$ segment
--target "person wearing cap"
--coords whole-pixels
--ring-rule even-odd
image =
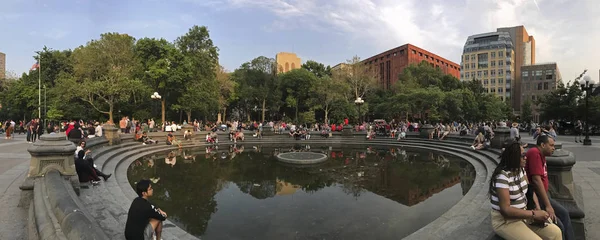
[[[520,135],[518,127],[520,125],[516,122],[513,122],[510,131],[510,139],[517,141],[520,141]]]

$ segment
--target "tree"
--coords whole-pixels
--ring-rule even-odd
[[[281,93],[279,89],[279,83],[276,71],[276,64],[274,59],[261,56],[243,64],[233,74],[234,80],[237,84],[238,88],[235,90],[238,94],[240,103],[239,103],[246,113],[248,121],[250,121],[250,110],[252,106],[261,105],[262,115],[261,121],[265,121],[265,115],[268,102],[273,104],[280,99]]]
[[[313,73],[303,68],[295,69],[285,73],[279,74],[279,79],[282,85],[282,90],[284,90],[285,98],[285,102],[291,107],[295,109],[295,116],[294,120],[297,121],[300,107],[304,108],[308,108],[307,105],[308,101],[312,96],[311,90],[309,86],[314,86],[317,82],[317,77]]]
[[[137,62],[135,58],[134,47],[135,39],[127,34],[111,33],[106,33],[101,35],[100,39],[90,41],[85,46],[81,46],[75,49],[73,53],[74,69],[74,77],[70,78],[62,79],[60,84],[66,96],[73,98],[77,98],[89,104],[97,111],[109,116],[109,122],[113,122],[113,118],[114,108],[116,103],[129,100],[133,90],[142,87],[141,81],[132,77],[137,66]]]
[[[237,83],[233,80],[231,75],[225,70],[223,66],[219,66],[216,70],[216,77],[219,87],[220,91],[219,98],[219,110],[222,114],[223,121],[227,120],[226,119],[227,109],[229,105],[237,99],[235,92],[236,87],[237,89]]]
[[[310,92],[311,95],[310,104],[314,110],[319,109],[324,112],[324,122],[327,123],[329,122],[329,115],[332,110],[334,103],[340,101],[344,100],[344,93],[349,91],[348,85],[338,79],[333,78],[329,76],[325,75],[317,80],[315,84],[311,85]]]
[[[143,38],[138,40],[135,46],[135,51],[136,57],[140,64],[138,75],[148,87],[146,91],[141,91],[143,100],[151,95],[154,91],[158,92],[161,96],[161,118],[162,122],[166,122],[165,115],[167,101],[175,102],[177,97],[181,95],[183,82],[186,77],[185,60],[184,55],[171,43],[163,39]]]
[[[316,77],[321,78],[325,76],[331,76],[331,67],[329,66],[325,67],[325,65],[312,60],[309,60],[302,64],[301,68],[305,69],[314,74]]]
[[[218,48],[214,46],[206,27],[193,26],[186,34],[176,39],[175,44],[185,57],[185,72],[187,73],[184,79],[186,88],[184,88],[181,96],[178,100],[176,108],[185,111],[189,122],[191,118],[192,111],[200,111],[205,117],[212,111],[218,110],[219,88],[216,78],[216,71],[218,67]]]
[[[521,107],[521,120],[526,123],[528,123],[532,122],[532,105],[530,100],[528,99],[524,101]]]
[[[552,120],[550,119],[558,120],[573,121],[578,116],[577,112],[578,100],[582,97],[582,92],[577,81],[572,84],[567,84],[566,86],[561,82],[559,82],[557,88],[549,93],[544,95],[535,102],[540,108],[540,118],[546,120]]]
[[[345,81],[350,87],[351,91],[347,96],[348,99],[355,99],[359,97],[364,98],[366,94],[372,91],[378,87],[377,80],[372,70],[366,68],[364,64],[362,64],[358,56],[354,56],[353,58],[347,61],[347,70],[342,70],[337,72]]]

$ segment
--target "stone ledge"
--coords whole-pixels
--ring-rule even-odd
[[[37,235],[41,239],[109,239],[97,226],[94,220],[89,217],[76,201],[78,201],[73,197],[75,194],[68,181],[64,180],[58,171],[52,169],[43,178],[39,178],[35,180],[33,209],[32,214],[34,218],[30,220],[34,225],[35,231],[29,235]]]

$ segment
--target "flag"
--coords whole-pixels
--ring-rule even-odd
[[[30,70],[30,71],[38,69],[40,67],[39,62],[35,62],[37,63],[33,64]]]

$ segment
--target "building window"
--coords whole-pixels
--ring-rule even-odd
[[[498,78],[498,82],[499,84],[503,84],[503,78]]]
[[[496,66],[496,62],[495,61],[491,61],[490,64],[491,67],[495,67]]]
[[[488,66],[488,55],[487,53],[477,54],[478,60],[478,68],[487,68]]]
[[[414,50],[411,51],[413,52],[411,53],[416,54],[416,51]]]
[[[495,58],[496,56],[496,52],[491,52],[490,54],[491,58]]]
[[[530,84],[528,81],[525,85],[526,90],[530,90]]]
[[[489,83],[487,79],[486,79],[482,82],[484,82],[484,85],[489,85]]]
[[[527,71],[523,71],[522,74],[523,77],[527,77],[529,74],[529,72]]]
[[[469,61],[469,56],[467,55],[464,56],[464,61],[467,62]]]
[[[400,50],[400,55],[404,55],[404,50]]]
[[[425,53],[425,58],[428,59],[429,59],[429,56],[426,54]]]
[[[497,89],[498,93],[502,93],[503,92],[503,88],[499,88]]]
[[[546,76],[545,78],[546,80],[550,80],[553,79],[553,70],[546,70],[545,72]]]
[[[477,71],[477,77],[480,78],[482,77],[482,71]]]
[[[542,90],[542,83],[538,83],[537,91],[538,90]]]
[[[472,54],[471,56],[471,60],[474,61],[475,59],[475,54]]]
[[[420,52],[419,51],[419,56],[423,57],[422,56],[424,55]]]
[[[490,76],[493,77],[496,75],[496,70],[492,69],[491,71],[490,69]]]
[[[493,85],[497,84],[496,83],[495,79],[491,79],[491,84]]]
[[[390,54],[388,54],[387,53],[386,58],[390,58]],[[394,54],[395,54],[395,53],[394,52]]]
[[[546,82],[544,84],[544,90],[548,90],[549,86],[549,84],[550,83]]]
[[[485,70],[483,72],[483,77],[487,77],[488,76],[488,72],[489,71]]]
[[[511,57],[511,52],[507,51],[506,53],[506,57]]]
[[[395,52],[394,51],[393,56],[397,56],[397,53]]]
[[[498,53],[498,57],[503,57],[503,51],[499,51]]]
[[[468,79],[470,78],[470,73],[468,72],[466,73],[465,74],[465,78]]]
[[[490,89],[491,91],[489,92],[495,93],[496,92],[496,88],[492,88]]]
[[[471,63],[471,68],[474,69],[475,69],[475,63]]]
[[[502,64],[505,62],[502,61],[498,61],[498,66],[501,67],[505,64]]]
[[[503,69],[498,69],[498,76],[503,76],[504,74],[504,73]]]

